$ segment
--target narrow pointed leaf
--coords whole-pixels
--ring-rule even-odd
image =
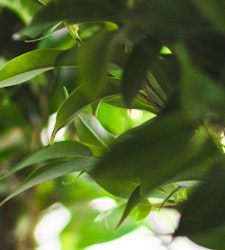
[[[59,109],[57,114],[55,126],[52,135],[52,140],[53,140],[58,130],[72,121],[77,114],[88,105],[96,102],[107,97],[119,94],[120,93],[119,80],[111,78],[107,78],[107,87],[104,92],[100,95],[96,97],[88,97],[83,93],[82,86],[79,88],[73,91],[71,94]]]
[[[133,208],[140,203],[142,199],[140,190],[140,186],[138,186],[133,192],[130,197],[128,201],[125,209],[122,216],[117,225],[116,229],[120,227],[121,225],[130,213]]]
[[[157,57],[159,51],[161,47],[161,42],[158,41],[151,37],[148,37],[138,43],[133,49],[128,59],[123,73],[121,82],[123,95],[127,103],[131,103],[132,99],[137,95],[138,91],[141,87],[143,84],[146,77],[147,72],[150,66],[154,61]]]
[[[113,143],[115,141],[115,137],[104,128],[97,119],[96,117],[87,112],[83,111],[75,118],[75,121],[76,131],[80,140],[82,143],[98,147],[104,150],[108,150],[109,149],[109,145]]]
[[[4,65],[0,70],[0,88],[5,87],[16,85],[25,82],[39,74],[54,69],[56,59],[62,51],[57,49],[38,49],[40,50],[35,50],[21,55],[13,59]]]
[[[69,161],[65,162],[60,162],[45,166],[40,168],[35,171],[25,180],[23,184],[14,191],[1,202],[0,205],[2,205],[6,202],[12,198],[25,191],[33,187],[49,180],[51,180],[62,176],[73,172],[77,172],[88,170],[92,168],[96,163],[96,159],[92,157],[81,157],[74,160]]]
[[[63,158],[68,157],[76,157],[91,156],[91,151],[87,147],[80,143],[76,142],[68,141],[64,141],[66,142],[59,142],[47,147],[41,149],[37,151],[18,164],[9,171],[2,178],[9,176],[9,175],[27,167],[38,163],[44,163],[45,161]]]

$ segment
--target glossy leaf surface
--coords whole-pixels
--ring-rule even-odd
[[[25,82],[39,74],[54,69],[56,59],[62,51],[57,49],[43,49],[39,50],[35,50],[30,52],[28,52],[13,59],[3,66],[0,70],[0,88],[5,87],[16,85]]]

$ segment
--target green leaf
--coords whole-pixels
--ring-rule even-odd
[[[185,202],[181,208],[181,217],[178,228],[175,233],[175,236],[187,235],[189,237],[193,240],[202,245],[208,247],[215,249],[224,249],[225,244],[224,242],[225,220],[225,213],[224,215],[225,206],[224,191],[225,185],[224,181],[225,177],[224,158],[223,160],[219,162],[211,169],[203,180],[202,184],[200,184],[192,194],[189,199]]]
[[[179,37],[188,35],[197,34],[208,31],[212,28],[206,25],[206,21],[202,17],[202,16],[195,7],[192,3],[192,1],[187,1],[175,0],[171,1],[157,0],[143,0],[123,16],[126,23],[135,27],[139,27],[143,30],[148,34],[153,34],[167,40],[171,40],[172,36],[170,35],[175,35]]]
[[[22,20],[27,24],[30,22],[33,16],[38,10],[40,7],[40,6],[36,1],[24,0],[19,0],[21,1],[15,0],[0,0],[0,6],[9,8],[10,9],[19,15]]]
[[[197,125],[182,114],[174,113],[157,118],[140,127],[134,135],[115,145],[101,160],[95,170],[96,174],[103,175],[113,178],[125,179],[130,178],[141,178],[142,182],[141,186],[143,193],[143,197],[148,194],[156,188],[188,170],[197,166],[201,166],[204,168],[209,165],[209,161],[214,159],[217,150],[213,142],[209,139],[209,135],[206,133],[202,135],[194,132]]]
[[[177,49],[181,62],[182,70],[183,72],[181,81],[182,85],[181,94],[181,102],[185,111],[192,117],[199,120],[203,118],[213,120],[224,118],[225,95],[223,87],[221,86],[208,75],[203,72],[196,66],[192,62],[187,51],[181,46],[178,46]]]
[[[116,0],[105,1],[101,0],[65,0],[61,1],[53,1],[36,14],[32,21],[31,25],[23,31],[23,36],[27,36],[26,35],[34,37],[38,36],[42,33],[47,31],[46,30],[55,25],[64,21],[67,21],[71,23],[81,23],[89,21],[110,21],[115,22],[119,21],[121,12],[124,10],[125,6],[124,1]]]
[[[130,213],[133,208],[139,203],[140,203],[142,199],[140,190],[140,186],[138,186],[133,192],[130,197],[128,201],[125,209],[121,218],[118,223],[116,227],[116,229],[119,228],[124,221]]]
[[[2,205],[9,200],[21,193],[29,189],[46,181],[54,179],[73,172],[89,170],[90,169],[95,165],[97,161],[95,158],[91,157],[81,157],[74,160],[63,162],[54,163],[49,165],[44,166],[34,171],[23,183],[23,184],[14,191],[3,200],[0,204],[1,205]]]
[[[57,49],[38,49],[40,50],[35,50],[21,55],[13,59],[4,65],[0,70],[0,88],[5,87],[16,85],[25,82],[39,74],[54,69],[56,59],[62,51]]]
[[[225,34],[225,17],[224,13],[225,7],[225,2],[222,0],[213,1],[209,0],[194,0],[194,2],[196,5],[203,13],[208,19],[212,21],[218,29],[221,32]]]
[[[97,173],[95,173],[94,169],[89,172],[90,176],[94,179],[95,182],[108,192],[115,196],[120,197],[124,199],[128,199],[135,188],[137,187],[138,183],[138,182],[134,180],[130,180],[115,178],[110,178],[107,176],[101,175]]]
[[[43,163],[46,161],[56,159],[71,157],[77,157],[90,156],[92,155],[91,151],[87,147],[80,143],[76,142],[68,141],[64,141],[66,142],[59,142],[47,147],[41,149],[32,154],[20,163],[18,164],[9,171],[8,170],[7,174],[0,178],[4,178],[14,173],[31,165],[33,165],[39,163]]]
[[[138,214],[137,216],[137,220],[142,220],[146,218],[149,214],[151,210],[152,206],[150,202],[146,199],[147,200],[144,200],[140,203],[138,204],[137,209]]]
[[[67,124],[71,122],[78,113],[88,105],[96,102],[109,96],[115,95],[120,93],[119,80],[111,78],[107,78],[107,87],[103,93],[97,97],[87,97],[83,92],[82,85],[80,88],[76,89],[72,92],[68,98],[62,105],[59,109],[57,113],[56,121],[54,129],[52,134],[52,138],[51,139],[53,140],[58,130],[60,129]]]
[[[77,134],[81,142],[85,144],[99,148],[103,150],[109,150],[109,146],[116,140],[114,136],[107,131],[105,129],[96,118],[96,117],[89,113],[85,111],[82,111],[75,119],[75,125]]]
[[[152,37],[147,37],[134,46],[133,50],[132,51],[127,60],[127,64],[126,65],[123,73],[121,82],[123,95],[127,103],[129,104],[136,95],[143,84],[146,77],[147,72],[150,66],[154,61],[157,57],[159,51],[161,47],[161,42],[158,41]]]
[[[78,63],[80,67],[80,83],[85,84],[83,88],[84,90],[84,94],[88,96],[97,96],[104,92],[107,87],[106,78],[107,65],[109,61],[115,46],[115,39],[117,33],[111,32],[104,32],[97,35],[92,39],[82,46],[79,51],[78,58]]]

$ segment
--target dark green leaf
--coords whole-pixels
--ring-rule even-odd
[[[184,110],[191,116],[195,119],[201,119],[204,117],[208,119],[213,120],[224,118],[225,94],[223,87],[218,84],[218,83],[208,76],[197,67],[195,67],[189,57],[188,52],[183,48],[178,46],[178,49],[183,71],[181,82],[182,82],[181,100]]]
[[[225,208],[224,190],[225,186],[225,181],[224,183],[225,175],[224,160],[216,164],[207,175],[202,184],[197,187],[194,193],[190,197],[186,203],[184,203],[181,209],[181,219],[178,228],[175,233],[175,236],[183,235],[187,235],[198,239],[199,234],[201,238],[205,235],[213,241],[212,237],[218,228],[224,227],[225,223],[225,216],[224,212]],[[220,235],[217,231],[216,237],[220,236],[220,242],[224,241],[224,236]],[[212,247],[215,248],[216,245]]]
[[[128,199],[133,191],[137,186],[138,185],[138,181],[133,180],[129,180],[116,178],[110,178],[107,176],[102,175],[98,174],[91,170],[89,173],[94,180],[103,188],[107,191],[115,196],[123,198]]]
[[[208,143],[208,137],[207,133],[203,135],[197,133],[196,138],[194,137],[195,124],[183,115],[175,113],[156,119],[140,128],[136,131],[135,135],[127,138],[119,144],[115,145],[109,153],[105,155],[99,163],[99,165],[94,171],[98,174],[104,174],[112,178],[124,178],[141,177],[143,182],[141,187],[144,194],[148,194],[152,190],[191,168],[195,167],[199,165],[208,166],[208,160],[213,158],[213,157],[217,151],[214,145],[210,140]]]
[[[130,104],[132,100],[136,95],[143,84],[146,77],[146,74],[149,68],[153,62],[157,57],[159,51],[161,47],[161,42],[158,41],[152,37],[148,37],[138,43],[133,49],[128,59],[123,73],[121,82],[123,95],[127,103]]]
[[[85,95],[93,97],[93,96],[97,96],[104,92],[107,87],[106,81],[106,77],[107,65],[109,61],[113,51],[115,44],[115,37],[116,33],[108,32],[103,32],[96,36],[81,47],[78,56],[78,61],[80,68],[80,84],[84,84],[83,89]]]
[[[202,11],[204,15],[212,21],[218,29],[220,31],[223,33],[225,33],[225,17],[224,13],[225,7],[225,2],[222,0],[213,1],[209,0],[195,0],[194,2],[198,8]]]
[[[210,31],[210,27],[207,24],[206,20],[203,19],[201,14],[190,0],[185,1],[179,0],[168,1],[160,0],[144,0],[129,12],[125,13],[126,17],[124,18],[129,25],[133,25],[134,27],[138,27],[146,31],[147,34],[156,34],[161,37],[167,41],[171,40],[172,36],[170,35],[183,36],[188,35],[198,34],[202,32]]]

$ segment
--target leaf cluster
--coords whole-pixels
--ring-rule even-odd
[[[63,91],[60,80],[66,81],[65,74],[69,77],[70,84],[66,85],[66,97],[59,99],[56,119],[49,146],[43,147],[5,173],[1,180],[30,166],[36,166],[21,185],[4,199],[2,204],[22,192],[45,181],[74,172],[86,173],[102,187],[115,196],[127,200],[127,205],[117,226],[123,222],[134,207],[139,207],[140,218],[145,217],[155,205],[151,203],[151,197],[155,196],[161,199],[160,207],[169,206],[177,208],[181,214],[181,219],[173,237],[183,235],[204,246],[215,249],[224,249],[225,206],[224,180],[225,174],[224,147],[222,140],[224,135],[225,81],[225,52],[224,48],[225,36],[224,1],[196,0],[175,0],[171,1],[153,0],[54,0],[40,6],[29,22],[29,18],[23,17],[27,24],[16,36],[20,39],[30,39],[36,41],[37,47],[31,51],[7,61],[0,70],[0,86],[6,95],[7,90],[15,88],[20,84],[27,82],[41,86],[42,77],[54,86],[51,90],[53,95]],[[149,114],[149,118],[139,124],[131,124],[129,113],[137,109],[143,113]],[[71,129],[67,140],[57,143],[53,143],[57,133],[65,126]],[[130,125],[119,129],[120,121],[125,118],[130,121]],[[190,193],[183,202],[183,189]],[[157,195],[163,190],[163,196]],[[142,209],[147,204],[148,209]],[[112,122],[107,121],[112,117]]]

